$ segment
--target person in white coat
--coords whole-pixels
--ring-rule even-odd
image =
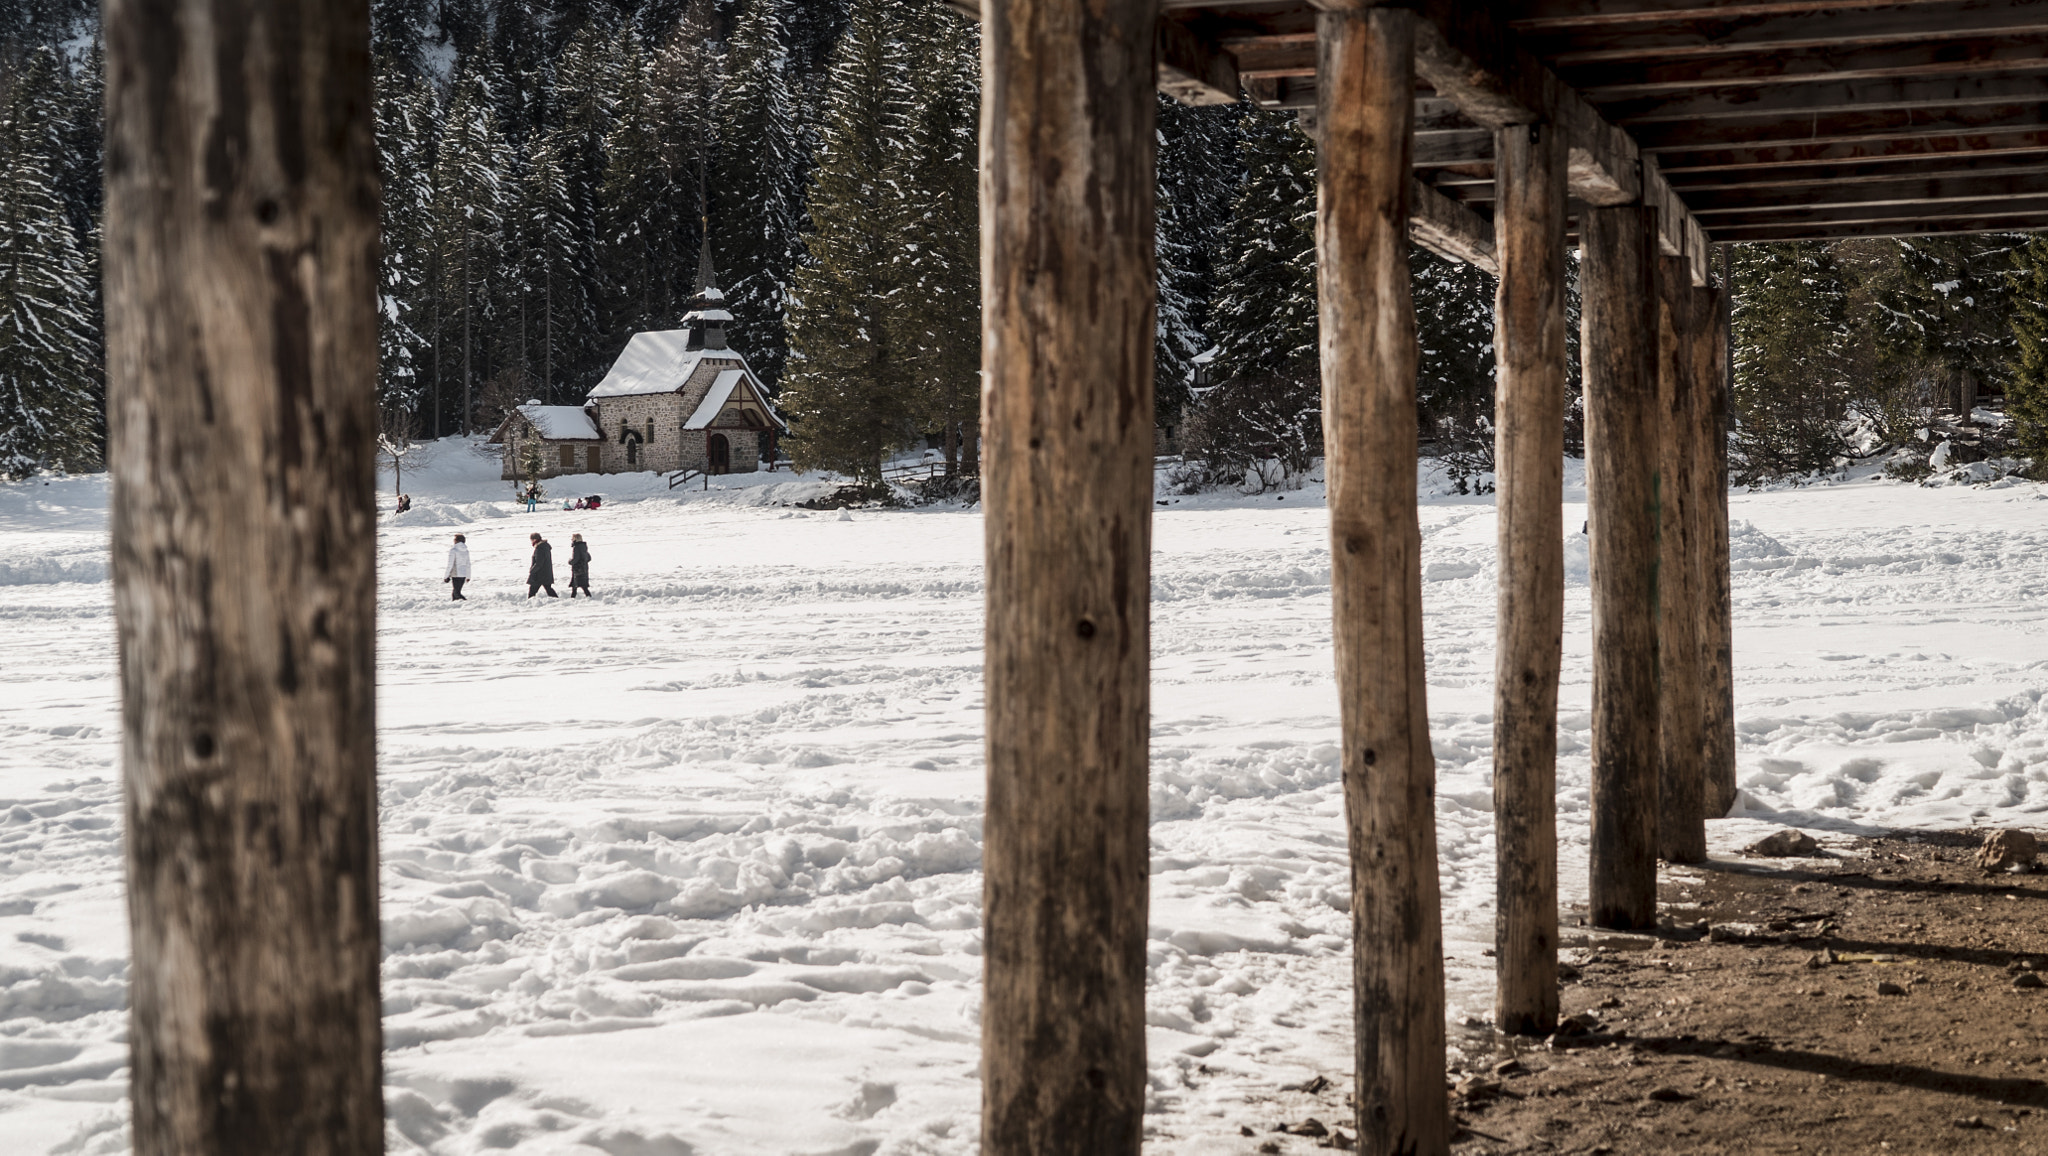
[[[448,555],[447,573],[443,581],[452,585],[452,600],[467,600],[462,589],[471,575],[471,563],[465,535],[457,532]]]

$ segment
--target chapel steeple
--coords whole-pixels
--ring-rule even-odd
[[[696,289],[689,311],[682,320],[683,328],[689,331],[686,349],[695,350],[723,350],[728,348],[724,327],[734,318],[724,307],[724,295],[718,287],[712,265],[711,246],[707,222],[703,232]]]

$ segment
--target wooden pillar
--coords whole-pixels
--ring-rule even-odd
[[[1407,234],[1410,174],[1415,16],[1409,11],[1377,8],[1318,13],[1318,275],[1327,490],[1332,529],[1334,643],[1342,732],[1342,765],[1352,878],[1359,1149],[1384,1153],[1437,1153],[1447,1151],[1444,996],[1432,753],[1426,713],[1416,487],[1416,347]]]
[[[982,1152],[992,1156],[1105,1156],[1138,1152],[1145,1098],[1144,999],[1148,891],[1149,565],[1152,486],[1154,294],[1154,41],[1157,0],[990,0],[985,4],[981,219],[984,253],[987,772]]]
[[[1699,629],[1703,577],[1700,505],[1701,407],[1710,386],[1703,378],[1718,359],[1700,360],[1701,347],[1715,336],[1710,292],[1692,287],[1689,264],[1682,256],[1658,258],[1658,361],[1659,507],[1658,622],[1660,780],[1658,816],[1658,851],[1672,864],[1705,861],[1705,656]]]
[[[1654,209],[1633,205],[1582,210],[1582,351],[1585,393],[1592,630],[1592,767],[1589,863],[1591,920],[1597,926],[1624,930],[1655,926],[1659,727],[1657,631],[1658,497],[1656,250]]]
[[[105,267],[114,592],[121,668],[127,883],[132,949],[130,1039],[133,1147],[140,1154],[227,1152],[367,1154],[383,1150],[375,791],[375,411],[379,205],[366,0],[107,0]]]
[[[1500,269],[1496,307],[1496,462],[1499,557],[1493,784],[1497,863],[1496,1024],[1505,1033],[1543,1035],[1555,1029],[1558,1015],[1557,953],[1556,728],[1563,608],[1562,471],[1566,370],[1564,271],[1567,159],[1564,136],[1549,125],[1516,125],[1495,131],[1495,237]]]
[[[1714,329],[1702,354],[1714,359],[1706,375],[1710,387],[1702,405],[1702,467],[1699,473],[1703,572],[1699,635],[1707,654],[1704,671],[1706,712],[1705,803],[1709,815],[1725,815],[1734,803],[1737,791],[1732,669],[1732,597],[1730,569],[1728,440],[1732,381],[1731,311],[1734,298],[1729,246],[1722,245],[1721,286],[1713,315]]]

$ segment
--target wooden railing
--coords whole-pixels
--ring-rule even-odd
[[[692,468],[676,471],[665,475],[668,483],[668,488],[672,490],[700,477],[705,479],[705,487],[708,492],[708,475],[702,470]]]

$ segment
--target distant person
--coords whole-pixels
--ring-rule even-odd
[[[400,494],[397,499],[396,512],[402,514],[410,510],[412,503],[409,495]]]
[[[554,598],[559,596],[553,588],[554,576],[550,544],[538,532],[529,534],[533,549],[528,578],[529,586],[529,599],[533,598],[540,590],[545,589],[548,596]]]
[[[601,508],[602,500],[601,496],[593,495],[587,499],[587,509],[592,510],[597,510]]]
[[[457,532],[454,537],[449,553],[447,571],[443,581],[452,585],[452,600],[466,600],[463,590],[465,584],[471,575],[471,563],[465,535]]]
[[[540,496],[539,488],[536,482],[529,482],[524,492],[524,499],[527,505],[527,513],[535,512]]]
[[[589,583],[589,565],[592,557],[581,533],[574,533],[572,537],[572,551],[570,560],[571,576],[569,586],[571,599],[575,598],[580,587],[585,597],[595,597],[591,593]]]

